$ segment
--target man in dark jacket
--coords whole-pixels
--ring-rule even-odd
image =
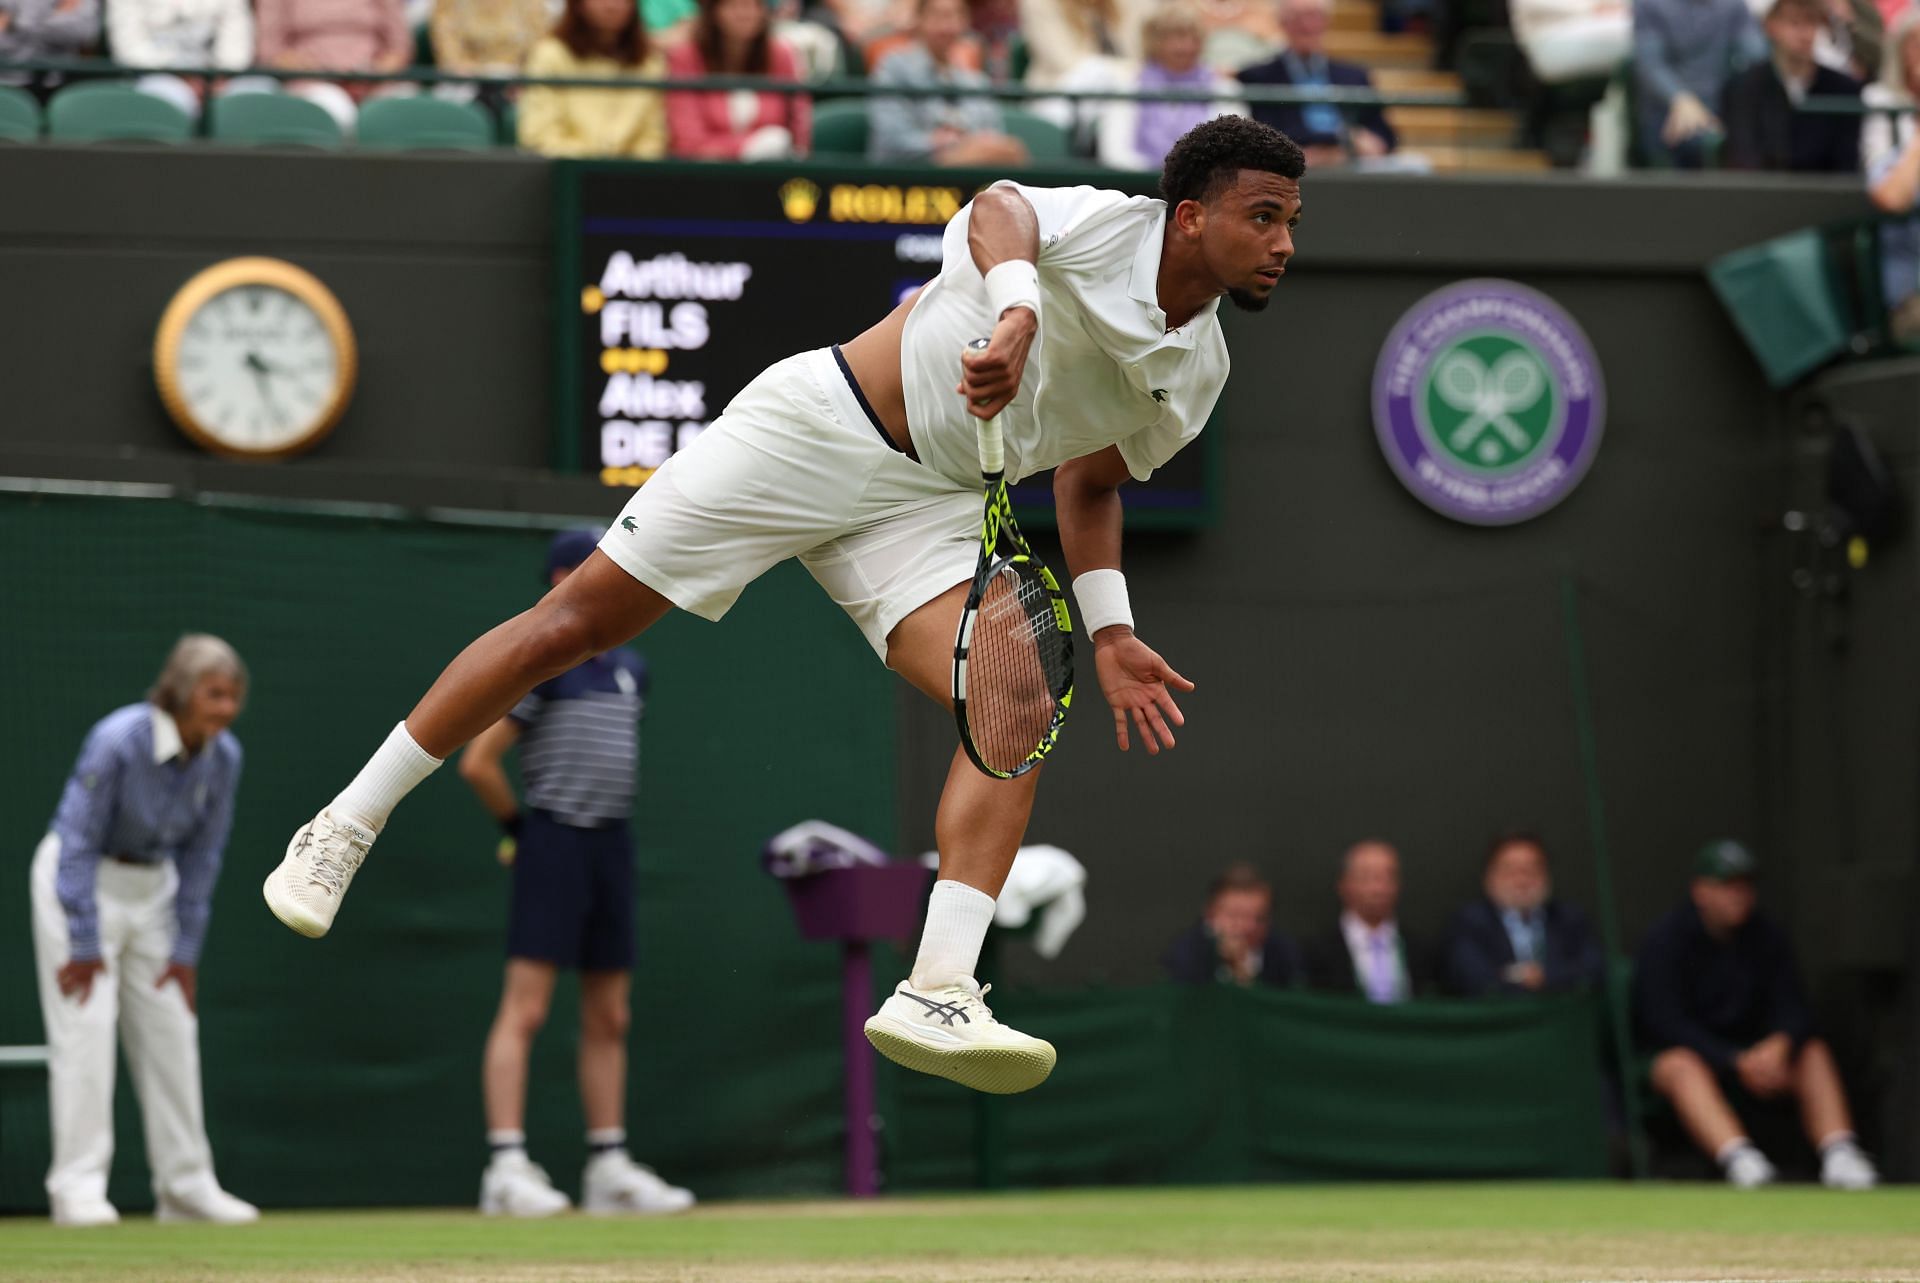
[[[1377,1004],[1401,1003],[1429,990],[1431,977],[1426,952],[1403,932],[1396,917],[1400,886],[1400,861],[1394,846],[1372,838],[1355,844],[1344,855],[1336,889],[1343,911],[1326,932],[1309,945],[1306,954],[1307,981],[1314,989],[1363,997]]]
[[[1398,141],[1380,106],[1368,106],[1343,117],[1341,110],[1328,102],[1299,105],[1255,104],[1252,109],[1254,118],[1287,134],[1305,150],[1311,168],[1343,164],[1348,158],[1375,159],[1392,153]],[[1280,21],[1288,40],[1288,50],[1271,60],[1242,69],[1237,76],[1243,84],[1354,89],[1371,89],[1370,74],[1364,66],[1332,60],[1325,52],[1325,34],[1330,24],[1331,0],[1280,0]]]
[[[1731,1184],[1745,1188],[1770,1183],[1775,1169],[1748,1137],[1734,1105],[1759,1100],[1796,1098],[1809,1138],[1821,1153],[1823,1183],[1835,1188],[1866,1189],[1877,1183],[1877,1172],[1855,1142],[1846,1098],[1831,1051],[1814,1033],[1789,940],[1779,928],[1756,911],[1755,859],[1741,843],[1720,839],[1699,852],[1689,898],[1656,924],[1642,943],[1634,981],[1634,1014],[1642,1045],[1656,1052],[1650,1079],[1701,1148],[1718,1160]]]
[[[1468,997],[1507,994],[1563,992],[1597,987],[1602,977],[1603,954],[1587,917],[1577,907],[1553,897],[1547,853],[1541,840],[1532,834],[1516,833],[1498,838],[1490,848],[1483,875],[1484,897],[1463,906],[1450,923],[1444,955],[1445,979],[1450,991]]]
[[[1175,940],[1162,959],[1169,978],[1177,983],[1203,985],[1217,982],[1244,985],[1255,983],[1284,988],[1298,985],[1304,970],[1292,940],[1270,927],[1272,896],[1270,884],[1250,863],[1236,862],[1223,871],[1210,885],[1204,917]]]
[[[1845,74],[1819,65],[1814,58],[1815,42],[1828,17],[1820,0],[1774,0],[1764,25],[1772,56],[1735,76],[1726,89],[1725,116],[1727,135],[1725,162],[1732,169],[1851,173],[1860,170],[1860,124],[1857,116],[1813,113],[1798,109],[1807,96],[1860,98],[1861,86]]]

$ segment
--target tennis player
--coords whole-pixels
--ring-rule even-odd
[[[1059,533],[1119,747],[1172,748],[1183,719],[1173,693],[1194,688],[1136,635],[1120,565],[1123,481],[1147,478],[1203,428],[1230,368],[1216,312],[1222,295],[1249,312],[1263,309],[1291,259],[1305,157],[1283,133],[1231,115],[1196,126],[1166,156],[1159,200],[1088,187],[1036,188],[1003,181],[982,192],[947,225],[941,275],[855,340],[779,361],[747,386],[716,421],[636,492],[591,557],[533,608],[486,633],[459,655],[341,794],[297,832],[263,890],[273,913],[300,934],[322,936],[393,807],[462,745],[505,715],[534,686],[641,633],[675,607],[718,621],[748,583],[782,560],[797,556],[892,669],[934,700],[948,705],[955,632],[980,546],[980,470],[973,418],[1002,415],[1009,481],[1053,467]],[[955,753],[936,818],[940,864],[914,969],[868,1024],[917,1050],[913,1066],[988,1092],[1024,1091],[1044,1080],[1056,1059],[1051,1045],[994,1021],[973,974],[995,900],[1028,823],[1038,772],[1000,781]],[[961,361],[964,344],[986,333],[991,344]]]

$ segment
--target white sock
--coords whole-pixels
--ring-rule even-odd
[[[403,797],[441,765],[442,761],[426,753],[414,740],[404,722],[398,724],[350,784],[334,800],[330,807],[376,833],[384,826],[392,810]]]
[[[1858,1149],[1856,1136],[1850,1130],[1837,1131],[1822,1139],[1817,1148],[1823,1160],[1836,1151],[1849,1151]]]
[[[590,1155],[597,1158],[601,1153],[625,1150],[626,1134],[624,1127],[609,1127],[607,1128],[589,1128],[586,1133],[586,1140]]]
[[[1725,1143],[1715,1155],[1716,1162],[1723,1168],[1727,1167],[1736,1155],[1743,1151],[1755,1148],[1749,1138],[1745,1136],[1739,1136]]]
[[[931,892],[925,926],[909,983],[921,989],[939,988],[973,976],[986,933],[993,916],[995,899],[959,881],[937,880]]]
[[[523,1131],[514,1129],[495,1129],[487,1131],[487,1142],[491,1153],[495,1158],[511,1155],[525,1155],[525,1135]]]

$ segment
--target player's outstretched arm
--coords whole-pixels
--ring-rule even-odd
[[[1037,331],[1039,302],[1037,268],[1039,229],[1037,214],[1024,196],[1001,186],[981,192],[972,202],[968,226],[968,245],[974,263],[985,279],[997,321],[986,351],[969,354],[963,364],[963,378],[956,390],[967,398],[969,413],[981,419],[999,414],[1018,392],[1030,346]]]
[[[1150,755],[1175,745],[1173,729],[1185,723],[1171,691],[1191,691],[1195,687],[1135,636],[1120,571],[1122,504],[1117,490],[1130,473],[1116,446],[1099,452],[1066,462],[1056,469],[1054,485],[1058,525],[1076,600],[1094,642],[1096,672],[1105,697],[1113,712],[1117,744],[1124,752],[1131,747],[1130,721]]]

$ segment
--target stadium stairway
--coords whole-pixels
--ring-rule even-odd
[[[1470,107],[1393,107],[1387,116],[1400,136],[1401,150],[1426,157],[1438,172],[1508,173],[1542,171],[1552,167],[1546,153],[1519,147],[1521,124],[1518,112]],[[1434,70],[1435,52],[1432,40],[1423,34],[1381,33],[1379,0],[1336,0],[1326,41],[1331,57],[1363,64],[1371,70],[1376,87],[1388,93],[1461,92],[1461,77],[1451,72]]]

